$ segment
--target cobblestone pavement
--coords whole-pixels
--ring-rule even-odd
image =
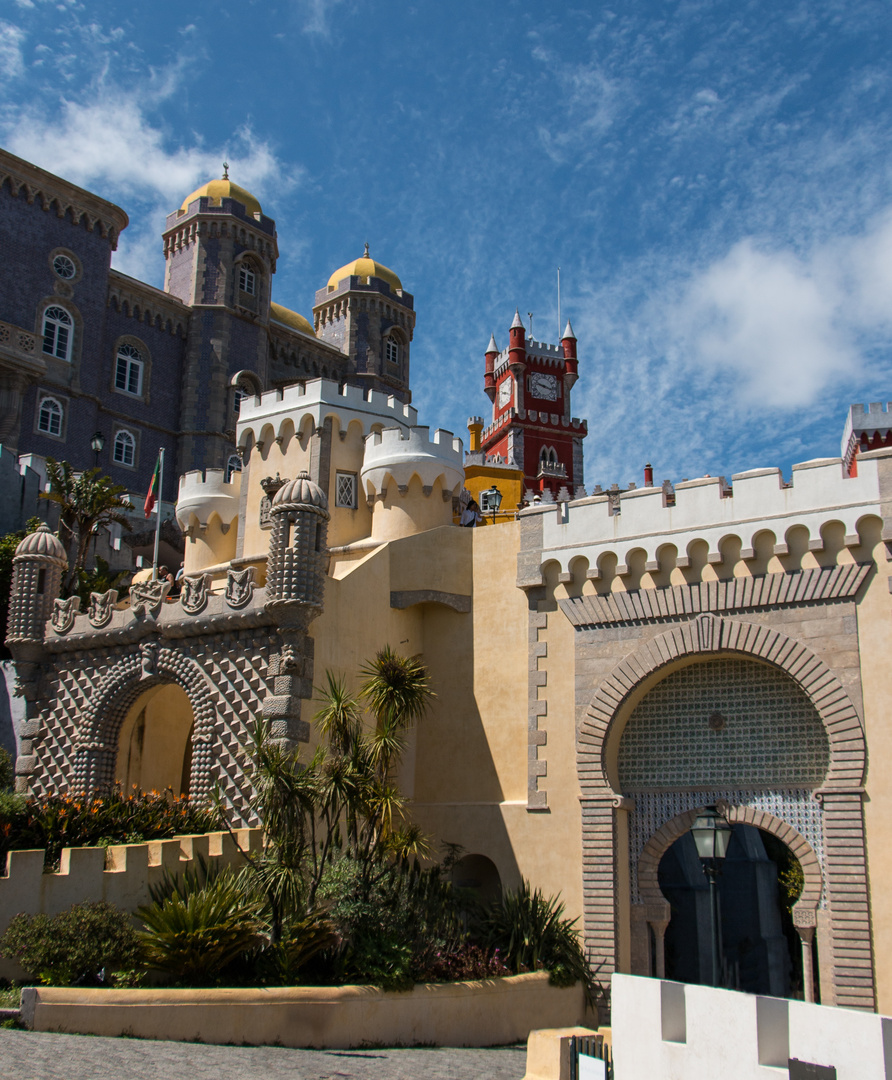
[[[0,1079],[7,1080],[225,1080],[440,1080],[521,1080],[525,1073],[526,1049],[524,1045],[495,1049],[396,1049],[311,1051],[266,1047],[224,1047],[199,1044],[66,1035],[0,1029]]]

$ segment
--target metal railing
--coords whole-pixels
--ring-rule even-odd
[[[592,1035],[588,1036],[572,1036],[570,1040],[570,1080],[614,1080],[614,1071],[610,1048],[603,1035]]]

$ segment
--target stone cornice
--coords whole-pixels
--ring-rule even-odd
[[[94,629],[87,615],[78,615],[71,631],[59,635],[48,622],[44,648],[51,654],[89,650],[103,647],[130,644],[149,636],[157,635],[162,639],[176,639],[276,625],[264,608],[266,597],[265,589],[255,589],[249,605],[238,610],[229,605],[222,594],[211,594],[205,607],[200,613],[193,615],[186,613],[179,602],[163,604],[158,619],[148,616],[137,618],[129,608],[115,611],[111,624],[101,629]]]
[[[74,223],[79,224],[85,219],[90,232],[98,228],[102,236],[109,239],[113,251],[116,247],[119,234],[128,225],[129,219],[124,210],[112,203],[7,152],[0,148],[0,189],[7,181],[13,196],[18,197],[23,191],[29,204],[37,201],[44,211],[54,208],[58,217],[63,218],[70,213]]]
[[[632,623],[653,622],[686,617],[705,612],[731,612],[850,599],[856,595],[872,568],[872,563],[853,563],[844,565],[800,571],[627,592],[583,596],[559,601],[559,605],[573,626],[587,629]]]
[[[108,302],[116,301],[119,310],[143,323],[154,324],[159,317],[163,326],[168,332],[185,336],[191,312],[189,307],[177,298],[154,287],[111,269],[109,273]]]

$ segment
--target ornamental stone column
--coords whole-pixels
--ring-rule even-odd
[[[309,624],[322,612],[327,554],[327,524],[330,518],[326,496],[305,471],[286,483],[275,493],[270,511],[272,526],[267,571],[265,608],[277,624],[282,641],[282,650],[271,658],[269,671],[274,687],[263,703],[263,717],[271,722],[273,738],[288,745],[309,739],[309,724],[301,719],[301,702],[313,695],[314,644],[308,633]]]
[[[25,698],[25,723],[21,731],[22,743],[16,766],[16,791],[26,793],[36,763],[32,750],[32,741],[37,734],[39,721],[34,715],[40,692],[40,674],[43,661],[46,623],[53,615],[61,585],[62,575],[68,565],[67,555],[62,544],[46,525],[42,526],[24,538],[17,547],[13,562],[13,579],[10,597],[6,642],[12,654],[16,669],[16,695]],[[74,598],[61,604],[76,609],[78,600]],[[70,617],[66,610],[63,617]]]

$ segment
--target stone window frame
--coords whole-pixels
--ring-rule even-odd
[[[77,256],[69,249],[62,247],[58,247],[49,252],[48,263],[55,277],[69,286],[73,285],[80,281],[83,275],[82,266]],[[56,259],[67,259],[72,265],[75,271],[69,276],[65,276],[56,268]]]
[[[112,464],[125,468],[137,470],[139,458],[139,436],[137,431],[122,425],[115,428],[112,440]],[[132,461],[128,462],[118,456],[118,447],[126,444],[128,438],[132,447]]]
[[[109,388],[111,392],[130,400],[139,400],[146,404],[150,404],[150,391],[152,364],[151,354],[146,344],[142,339],[130,334],[119,336],[114,345],[113,354],[113,362],[110,373]],[[121,351],[126,347],[134,350],[139,354],[137,362],[141,365],[141,373],[139,391],[135,393],[122,388],[117,385],[117,376]]]
[[[235,415],[239,415],[241,401],[248,397],[258,397],[262,391],[260,381],[255,373],[244,369],[237,372],[230,377],[231,410]]]
[[[260,311],[264,293],[265,268],[258,258],[249,251],[244,251],[235,261],[233,267],[233,300],[234,306],[256,315]],[[253,292],[242,287],[243,282],[252,284]],[[249,280],[246,275],[252,275]]]
[[[382,358],[385,372],[392,375],[402,376],[404,359],[408,356],[408,343],[402,329],[395,325],[387,329],[383,336],[382,347]],[[391,348],[396,348],[396,360],[392,359],[390,353]]]
[[[71,365],[75,333],[75,322],[71,313],[65,305],[57,301],[45,306],[41,314],[40,322],[41,354]],[[47,349],[48,337],[51,337],[52,347]],[[64,344],[60,343],[64,333]]]
[[[336,470],[335,483],[335,508],[358,509],[358,480],[357,473],[344,470]],[[349,495],[346,493],[349,487]]]
[[[69,297],[55,294],[46,297],[38,303],[35,322],[35,333],[38,339],[38,355],[44,359],[48,366],[47,376],[52,380],[59,379],[68,382],[71,377],[71,373],[79,367],[83,336],[83,321],[79,310]],[[52,353],[43,351],[44,330],[48,311],[54,308],[62,309],[71,319],[71,323],[66,358],[59,357]]]
[[[66,439],[67,418],[68,414],[67,403],[54,394],[46,393],[41,393],[38,399],[37,409],[35,413],[34,432],[42,436],[62,441]],[[54,432],[41,426],[41,420],[44,404],[52,401],[59,409],[59,432]]]
[[[243,462],[241,456],[237,453],[233,453],[228,456],[225,469],[225,483],[231,483],[233,474],[237,472],[241,473],[243,469]]]

